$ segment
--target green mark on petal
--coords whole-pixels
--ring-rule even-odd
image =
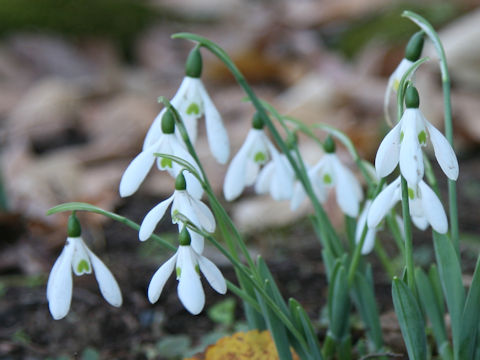
[[[402,142],[404,137],[404,133],[405,132],[401,131],[400,136],[400,142]]]
[[[172,160],[170,159],[165,158],[161,158],[160,165],[161,163],[161,167],[165,168],[169,167],[167,168],[172,168]]]
[[[200,276],[200,269],[198,264],[196,264],[195,266],[195,270]]]
[[[418,135],[418,140],[420,144],[426,144],[426,140],[427,136],[425,131],[423,129]]]
[[[176,267],[176,273],[177,279],[180,278],[181,273],[181,269],[180,267]]]
[[[199,115],[200,113],[200,108],[198,104],[193,102],[193,103],[190,104],[187,109],[186,112],[188,115],[193,115],[191,114]]]
[[[328,184],[328,185],[332,183],[332,179],[330,175],[331,174],[325,173],[327,174],[324,174],[323,178],[323,182],[326,184]]]
[[[254,161],[257,163],[262,163],[266,161],[266,154],[262,152],[257,152],[259,153],[256,153],[254,157]]]
[[[398,79],[395,79],[393,83],[393,88],[396,93],[398,90],[398,89],[400,82]]]
[[[415,193],[413,189],[409,188],[408,189],[408,196],[412,201],[415,197]]]
[[[77,268],[77,272],[81,274],[84,273],[86,273],[90,271],[90,266],[87,260],[83,259],[78,263]]]

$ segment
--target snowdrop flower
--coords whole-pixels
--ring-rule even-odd
[[[315,193],[320,202],[325,202],[328,188],[335,188],[337,202],[344,213],[349,216],[354,217],[358,216],[360,203],[363,198],[362,188],[352,172],[342,164],[335,153],[335,144],[330,135],[324,143],[324,149],[326,153],[318,163],[308,171],[308,175]],[[306,195],[302,185],[298,182],[295,186],[290,209],[295,210],[301,203]]]
[[[425,119],[419,108],[419,98],[417,90],[412,86],[407,88],[405,95],[406,109],[400,121],[386,136],[381,143],[376,156],[375,163],[377,174],[379,178],[385,177],[391,173],[399,163],[401,173],[409,184],[416,184],[423,178],[424,170],[422,147],[425,146],[429,137],[433,146],[436,158],[441,168],[449,179],[456,180],[458,176],[458,164],[456,156],[451,146],[443,134]]]
[[[422,180],[416,185],[409,185],[408,190],[410,214],[413,222],[419,229],[424,230],[430,225],[436,232],[444,234],[448,229],[448,222],[445,212],[441,203],[434,191]],[[401,179],[399,176],[395,181],[388,185],[373,201],[368,212],[367,223],[369,228],[375,228],[395,204],[401,200]]]
[[[164,113],[161,124],[161,136],[152,144],[134,158],[125,171],[121,179],[119,189],[120,195],[123,197],[129,196],[136,192],[157,159],[157,167],[161,170],[167,170],[171,175],[176,177],[183,169],[181,165],[169,159],[155,156],[154,153],[160,153],[169,154],[181,158],[190,164],[200,173],[198,166],[193,158],[175,135],[175,124],[172,112],[169,110]],[[203,193],[202,187],[198,179],[192,174],[186,171],[187,187],[189,192],[197,198],[201,197]]]
[[[155,228],[164,215],[168,207],[172,204],[171,211],[171,216],[173,224],[177,224],[185,225],[182,220],[178,218],[178,213],[186,218],[198,228],[211,233],[215,231],[216,224],[214,216],[208,207],[202,202],[189,194],[186,190],[186,180],[181,172],[177,177],[175,185],[175,190],[172,196],[163,201],[150,210],[142,221],[139,232],[139,239],[143,241],[147,240],[152,234]],[[201,252],[203,248],[203,237],[192,231],[192,246],[197,252]]]
[[[118,285],[115,279],[109,270],[105,265],[86,245],[82,239],[80,225],[74,214],[69,217],[68,233],[68,237],[65,245],[60,255],[54,264],[50,273],[47,284],[47,298],[51,315],[56,321],[66,316],[70,309],[72,294],[72,270],[77,275],[90,274],[93,270],[101,292],[107,302],[116,307],[122,306],[122,296]]]
[[[229,166],[225,177],[223,189],[226,200],[231,201],[238,197],[243,191],[246,186],[253,185],[259,173],[260,167],[269,161],[271,150],[273,146],[263,130],[264,123],[258,114],[255,114],[252,122],[252,127],[249,132],[243,145],[233,159]]]
[[[295,178],[295,173],[286,155],[280,153],[269,143],[267,143],[272,159],[269,163],[265,165],[259,173],[255,186],[255,191],[259,194],[264,194],[269,192],[273,199],[278,201],[291,199]]]
[[[188,232],[184,229],[179,235],[180,245],[176,253],[156,271],[151,280],[148,290],[148,298],[151,303],[157,302],[165,284],[170,275],[176,270],[176,277],[179,282],[177,289],[179,298],[185,308],[191,313],[195,315],[199,314],[203,309],[205,302],[205,297],[200,278],[201,271],[214,290],[221,294],[225,294],[227,289],[226,282],[222,274],[215,264],[203,256],[197,253],[190,245],[190,237]]]
[[[229,141],[227,132],[224,126],[220,115],[207,92],[200,78],[202,70],[202,60],[200,52],[198,48],[194,48],[187,59],[186,68],[186,75],[174,97],[172,98],[171,103],[179,112],[185,125],[190,141],[195,144],[197,136],[197,123],[199,118],[205,116],[208,143],[211,151],[216,160],[221,164],[225,164],[229,157]],[[151,126],[146,136],[144,143],[144,150],[154,143],[161,135],[159,127],[164,110],[161,111]]]
[[[400,82],[403,76],[409,69],[413,64],[413,63],[419,59],[423,48],[424,36],[422,31],[421,31],[414,34],[409,41],[406,47],[405,56],[394,71],[389,78],[385,94],[384,101],[384,111],[388,125],[392,123],[390,119],[389,112],[389,105],[392,92],[395,93],[397,92]]]

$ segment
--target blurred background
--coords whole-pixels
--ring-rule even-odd
[[[407,2],[376,0],[297,1],[279,0],[81,0],[2,0],[0,12],[0,359],[114,359],[177,358],[203,349],[204,345],[242,325],[241,308],[232,297],[216,297],[206,288],[208,304],[215,309],[195,318],[184,311],[177,299],[174,280],[168,281],[168,287],[157,305],[151,306],[145,296],[149,278],[168,254],[155,244],[139,244],[136,233],[97,215],[80,214],[87,242],[114,272],[124,293],[124,308],[114,309],[102,300],[93,277],[76,278],[71,311],[66,320],[54,321],[50,316],[45,296],[45,285],[48,273],[65,242],[67,215],[45,216],[46,210],[62,202],[85,201],[140,221],[148,210],[173,191],[173,180],[153,170],[139,192],[127,199],[120,199],[117,186],[125,167],[140,150],[147,129],[161,108],[157,96],[173,97],[184,75],[183,65],[192,43],[169,38],[174,32],[191,31],[214,40],[229,53],[261,98],[273,103],[281,113],[290,114],[310,124],[323,122],[337,126],[350,136],[364,158],[372,161],[382,136],[388,128],[383,119],[383,99],[388,77],[403,57],[404,46],[417,27],[399,15],[407,8],[426,17],[441,34],[451,72],[455,138],[461,171],[459,182],[461,227],[466,244],[478,252],[478,214],[475,201],[480,197],[480,182],[478,154],[480,138],[480,8],[477,0]],[[320,250],[305,218],[309,205],[292,214],[288,203],[278,204],[265,197],[254,196],[250,188],[242,199],[226,206],[248,240],[252,251],[271,256],[272,269],[285,278],[285,291],[296,294],[307,284],[313,284],[299,294],[307,309],[318,316],[324,296]],[[234,155],[247,134],[253,110],[236,83],[223,65],[204,50],[204,83],[227,126]],[[431,44],[427,42],[424,51],[432,60],[416,72],[422,111],[440,129],[443,125],[442,95],[438,64]],[[214,162],[206,144],[204,125],[200,120],[198,151],[219,196],[226,167]],[[302,140],[302,152],[311,164],[320,158],[321,152],[315,145]],[[208,253],[227,275],[232,280],[232,270],[217,253]],[[334,202],[326,204],[334,223],[341,224],[342,218]],[[392,348],[398,340],[398,329],[392,329]],[[388,278],[382,293],[389,298]],[[166,221],[160,232],[172,232]],[[420,253],[421,260],[432,255]]]

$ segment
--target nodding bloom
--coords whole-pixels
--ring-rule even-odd
[[[457,180],[459,171],[457,159],[452,147],[442,133],[435,128],[432,124],[425,119],[419,108],[419,98],[417,90],[412,86],[407,88],[405,95],[406,109],[400,121],[386,136],[381,143],[376,155],[375,164],[378,177],[382,178],[390,174],[396,167],[399,162],[400,167],[400,171],[409,184],[416,184],[423,178],[424,170],[422,147],[426,146],[428,137],[433,145],[436,158],[441,168],[448,178],[452,180]]]
[[[337,202],[344,213],[352,217],[356,217],[359,212],[360,203],[363,198],[362,189],[358,181],[352,172],[342,164],[335,153],[335,144],[329,135],[324,144],[324,149],[326,153],[319,162],[308,171],[308,175],[314,191],[320,202],[326,201],[326,193],[329,188],[335,188]],[[290,209],[295,210],[301,203],[306,195],[302,185],[298,182],[295,186]]]
[[[267,143],[271,156],[271,161],[260,170],[255,186],[255,191],[259,194],[263,194],[270,193],[273,199],[278,201],[290,199],[292,196],[295,177],[294,171],[288,159],[285,154],[281,154],[269,143]]]
[[[406,47],[405,56],[394,71],[389,78],[385,94],[384,101],[384,111],[388,125],[392,123],[390,119],[389,112],[389,107],[391,94],[397,92],[401,80],[404,75],[414,63],[416,61],[419,59],[423,48],[424,35],[421,31],[414,34],[411,38],[409,42]]]
[[[414,185],[408,184],[408,191],[410,214],[413,222],[419,229],[424,230],[430,225],[437,232],[443,234],[447,232],[448,228],[448,221],[442,205],[439,199],[433,190],[422,180],[418,184]],[[368,212],[367,223],[369,228],[374,228],[378,226],[382,220],[397,202],[401,200],[401,178],[399,177],[382,190],[378,196],[373,201]]]
[[[180,142],[175,134],[175,124],[172,112],[169,110],[164,113],[162,120],[161,129],[159,124],[160,135],[157,140],[135,157],[128,166],[123,175],[120,182],[119,191],[122,197],[130,196],[137,191],[139,187],[146,177],[156,160],[157,166],[160,170],[167,170],[171,175],[175,177],[184,169],[181,165],[170,159],[154,156],[155,153],[169,154],[180,158],[192,165],[200,175],[200,171],[196,162],[186,149],[183,143]],[[198,198],[202,197],[203,191],[202,186],[196,177],[187,171],[185,175],[187,182],[187,190],[194,196]]]
[[[142,221],[139,232],[139,239],[143,241],[147,240],[152,234],[155,228],[164,215],[168,207],[172,204],[171,211],[172,223],[184,226],[186,225],[182,219],[177,216],[180,214],[198,228],[211,233],[215,231],[216,224],[215,219],[211,211],[204,203],[192,196],[186,190],[186,182],[182,172],[176,177],[175,190],[172,196],[163,201],[150,210]],[[192,231],[192,246],[197,252],[201,253],[203,248],[203,237]]]
[[[93,270],[102,295],[108,303],[116,307],[122,306],[122,297],[120,289],[115,279],[112,274],[102,261],[89,249],[82,239],[80,225],[74,214],[69,217],[68,235],[65,246],[53,266],[48,279],[47,286],[47,299],[52,317],[56,320],[61,319],[67,315],[70,309],[72,294],[72,271],[77,275],[90,274]]]
[[[194,48],[187,59],[186,68],[186,75],[176,93],[170,102],[179,112],[185,125],[190,141],[195,144],[197,136],[197,125],[198,119],[204,116],[205,118],[208,143],[212,154],[219,163],[225,164],[229,157],[229,141],[227,132],[224,126],[220,115],[207,92],[200,78],[202,70],[202,60],[200,52],[198,48]],[[144,149],[156,142],[161,135],[159,126],[165,109],[163,109],[153,122],[146,136],[144,143]]]
[[[229,166],[225,177],[223,189],[225,198],[230,201],[238,197],[243,191],[246,186],[253,185],[259,173],[260,167],[268,162],[270,158],[270,153],[273,146],[263,130],[263,122],[259,115],[255,114],[252,122],[252,126],[242,146],[231,162]]]
[[[201,312],[205,303],[205,296],[200,277],[200,272],[202,272],[208,282],[214,290],[221,294],[225,294],[227,289],[226,282],[222,274],[215,264],[195,251],[190,245],[190,237],[189,232],[183,229],[179,235],[180,245],[176,253],[156,271],[151,280],[148,290],[148,298],[151,303],[157,302],[160,296],[166,282],[172,273],[176,270],[176,277],[179,282],[177,289],[179,298],[185,308],[191,313],[195,315]]]

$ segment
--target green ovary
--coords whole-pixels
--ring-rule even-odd
[[[191,103],[188,107],[186,111],[187,114],[189,115],[196,114],[194,115],[199,115],[200,113],[200,108],[198,104],[196,103]]]
[[[266,154],[262,152],[257,152],[259,153],[256,153],[254,157],[254,161],[257,163],[262,163],[266,161]]]
[[[80,273],[89,272],[90,270],[90,266],[88,261],[84,259],[83,259],[78,263],[77,268],[77,272]]]
[[[331,175],[327,173],[328,174],[324,174],[323,178],[323,182],[328,185],[332,183],[332,179]]]

